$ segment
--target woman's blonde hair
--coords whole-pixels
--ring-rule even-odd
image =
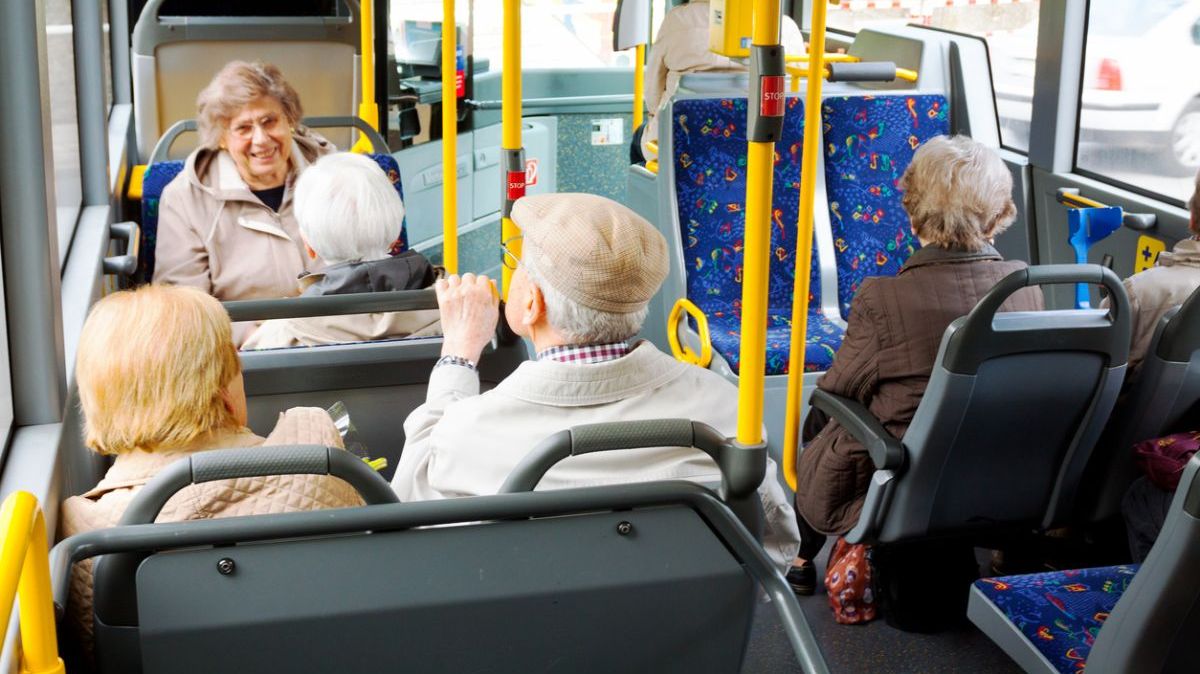
[[[962,136],[939,136],[931,139],[918,149],[898,185],[904,192],[902,200],[916,234],[921,238],[941,247],[978,251],[1010,226],[1017,213],[1012,197],[1012,177],[997,152],[969,138]]]
[[[266,97],[272,98],[279,102],[290,125],[295,126],[304,115],[298,94],[275,65],[259,62],[232,61],[224,66],[200,93],[197,99],[197,123],[202,148],[217,149],[231,119],[246,106],[255,100]]]
[[[218,301],[198,289],[178,286],[150,285],[131,291],[122,291],[103,298],[92,309],[82,329],[76,360],[76,380],[85,421],[85,443],[101,454],[181,446],[215,430],[238,427],[237,419],[225,403],[224,390],[241,371],[228,315]]]

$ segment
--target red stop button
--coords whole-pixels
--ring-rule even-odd
[[[523,170],[519,171],[507,171],[507,177],[506,181],[507,189],[507,200],[514,201],[525,196],[526,186],[526,172]]]
[[[782,117],[784,113],[784,96],[785,76],[760,76],[761,88],[760,116],[767,117]]]

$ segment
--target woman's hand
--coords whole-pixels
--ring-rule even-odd
[[[444,335],[442,356],[451,355],[461,357],[477,363],[484,347],[488,344],[494,335],[499,317],[498,298],[493,281],[486,276],[467,273],[461,276],[455,275],[436,281],[434,286],[439,305],[442,330]]]

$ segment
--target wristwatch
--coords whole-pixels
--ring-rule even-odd
[[[464,367],[477,372],[477,364],[466,358],[454,355],[444,355],[438,359],[434,367],[436,368],[448,365],[452,365]]]

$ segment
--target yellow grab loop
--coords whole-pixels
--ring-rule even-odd
[[[374,129],[378,130],[378,110],[376,102],[375,82],[373,2],[365,1],[360,3],[360,37],[362,94],[357,115]],[[353,153],[369,153],[373,151],[371,144],[365,135],[361,134],[352,148]]]
[[[503,22],[502,89],[502,151],[520,152],[522,145],[521,21],[520,0],[503,0]],[[501,241],[506,242],[511,253],[519,258],[521,254],[521,240],[514,238],[521,232],[507,214],[502,217]],[[501,266],[501,297],[507,301],[512,272],[506,264]],[[502,194],[502,201],[507,196]]]
[[[821,147],[821,87],[824,79],[816,75],[824,70],[823,58],[825,45],[826,0],[813,2],[810,51],[813,55],[808,62],[808,86],[805,110],[805,130],[802,159],[798,232],[796,240],[796,267],[793,291],[791,334],[789,357],[787,398],[783,446],[784,477],[794,491],[797,484],[798,441],[806,342],[815,194],[817,173],[817,161]]]
[[[54,608],[51,588],[47,537],[44,518],[36,498],[27,492],[17,491],[6,498],[0,510],[0,607],[2,633],[6,635],[15,596],[19,595],[21,644],[20,673],[25,674],[61,674],[65,672],[63,661],[58,656]]]
[[[763,441],[762,425],[765,378],[765,361],[767,306],[770,250],[770,225],[773,185],[774,141],[760,142],[751,140],[748,144],[746,213],[745,223],[739,389],[738,406],[737,442],[744,446],[760,445]],[[752,18],[752,46],[779,46],[780,24],[780,0],[755,0]],[[751,100],[751,106],[760,102]]]
[[[633,112],[632,129],[635,130],[643,124],[644,120],[644,72],[646,44],[638,44],[635,49],[634,70],[633,105]]]
[[[457,203],[457,53],[456,45],[457,33],[455,14],[455,0],[443,0],[443,14],[441,44],[443,193],[443,264],[449,274],[458,274]]]
[[[708,323],[706,315],[696,305],[686,298],[682,298],[677,301],[669,315],[667,322],[668,340],[673,354],[677,360],[707,368],[712,359],[712,349]],[[691,347],[680,342],[678,334],[679,324],[685,312],[696,320],[702,350],[697,354]]]

